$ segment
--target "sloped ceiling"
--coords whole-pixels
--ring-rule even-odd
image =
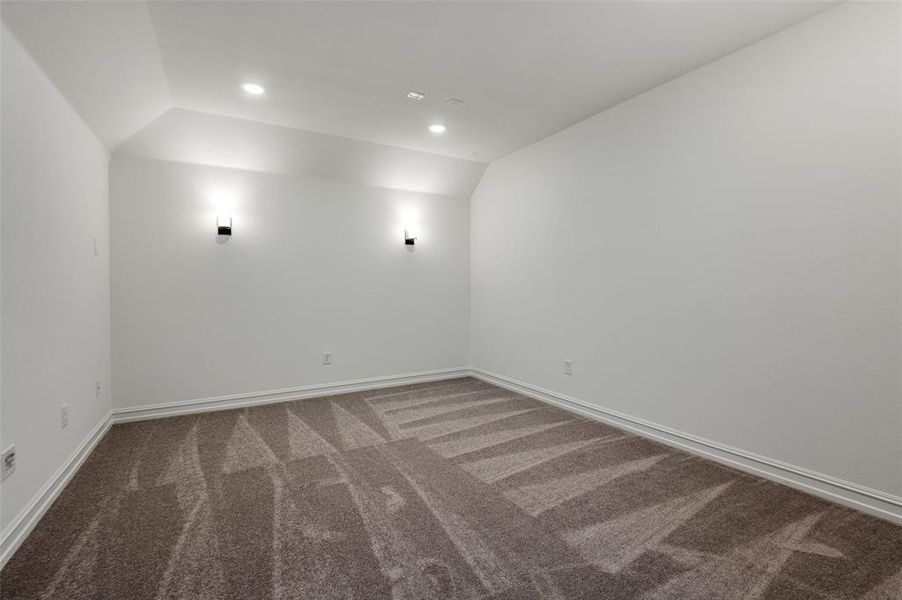
[[[550,2],[152,2],[150,9],[176,106],[484,162],[488,162],[826,9],[833,2],[804,1],[628,1]],[[243,80],[259,81],[268,87],[266,97],[248,98],[238,87]],[[426,129],[432,121],[447,124],[447,133],[436,136]],[[426,99],[417,102],[404,97],[410,89],[426,93]],[[453,97],[464,104],[447,104]]]
[[[301,174],[360,183],[364,185],[469,198],[486,168],[485,164],[406,149],[245,120],[179,109],[171,109],[118,148],[116,156],[155,159],[286,174]]]
[[[310,172],[346,171],[323,164],[322,155],[347,160],[358,169],[382,168],[408,154],[386,151],[390,147],[440,156],[419,161],[460,171],[461,181],[469,181],[472,162],[486,163],[837,4],[818,0],[694,2],[628,0],[617,2],[339,2],[219,1],[139,2],[2,2],[2,18],[97,135],[113,150],[151,123],[138,139],[122,147],[131,156],[140,150],[171,161],[189,154],[208,165],[220,161]],[[262,154],[224,160],[223,145],[186,138],[187,132],[222,140],[203,114],[232,118],[221,123]],[[252,98],[240,90],[240,83],[250,80],[266,85],[266,95]],[[447,124],[448,132],[437,136],[426,129],[433,121]],[[422,102],[405,98],[408,90],[426,92]],[[260,140],[268,140],[287,155],[261,148]],[[356,179],[371,180],[370,173],[358,173]],[[253,133],[251,122],[266,124]],[[442,183],[436,189],[456,188]]]
[[[3,2],[0,6],[3,22],[23,44],[64,96],[108,148],[116,147],[171,107],[172,101],[147,5],[143,2]]]

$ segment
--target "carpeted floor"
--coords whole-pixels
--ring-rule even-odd
[[[3,599],[306,599],[361,598],[631,599],[790,600],[840,599],[899,600],[902,596],[902,528],[588,420],[472,379],[464,379],[114,426],[0,576]]]

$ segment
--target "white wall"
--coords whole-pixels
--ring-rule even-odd
[[[311,177],[283,175],[161,161],[115,157],[111,167],[112,279],[114,406],[123,408],[289,388],[312,384],[461,367],[468,365],[469,279],[469,206],[468,199],[392,190]],[[225,243],[217,243],[214,218],[221,209],[233,216],[233,237]],[[403,225],[408,219],[418,223],[422,233],[413,250],[403,244]],[[333,365],[321,365],[321,352],[333,351]]]
[[[0,446],[17,446],[17,469],[0,487],[0,526],[5,529],[109,411],[110,351],[108,231],[108,152],[5,27],[2,31],[2,176],[2,388]],[[69,405],[69,426],[61,430],[60,406]],[[97,379],[102,383],[100,395],[94,394]],[[93,239],[97,238],[99,254],[95,256]]]
[[[477,367],[649,421],[895,495],[902,495],[902,402],[900,392],[900,85],[899,6],[894,4],[845,4],[597,115],[491,164],[472,199],[472,359]],[[574,360],[574,375],[563,375],[563,360]]]

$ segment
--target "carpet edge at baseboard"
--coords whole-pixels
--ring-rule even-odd
[[[477,367],[471,367],[472,376],[487,382],[605,423],[745,472],[786,485],[816,496],[898,524],[902,524],[902,498],[894,495],[816,472],[683,432],[599,406]]]
[[[81,466],[113,424],[112,412],[108,411],[51,477],[47,480],[30,500],[0,533],[0,570],[5,565],[71,480]]]
[[[112,409],[114,423],[126,422],[230,409],[361,391],[466,377],[473,375],[469,366],[452,368],[324,383],[274,390],[269,390],[195,399],[159,404],[117,408]]]
[[[41,487],[26,505],[0,533],[0,570],[5,565],[50,507],[113,424],[119,423],[222,410],[344,393],[466,377],[473,375],[468,367],[454,368],[301,386],[295,388],[248,393],[147,406],[113,409],[104,416],[60,467]]]

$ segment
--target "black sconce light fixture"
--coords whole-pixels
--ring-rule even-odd
[[[405,228],[404,237],[406,245],[414,245],[418,235],[413,226],[407,225]]]
[[[230,216],[218,216],[217,219],[217,231],[218,235],[231,236],[232,232],[232,220]]]

